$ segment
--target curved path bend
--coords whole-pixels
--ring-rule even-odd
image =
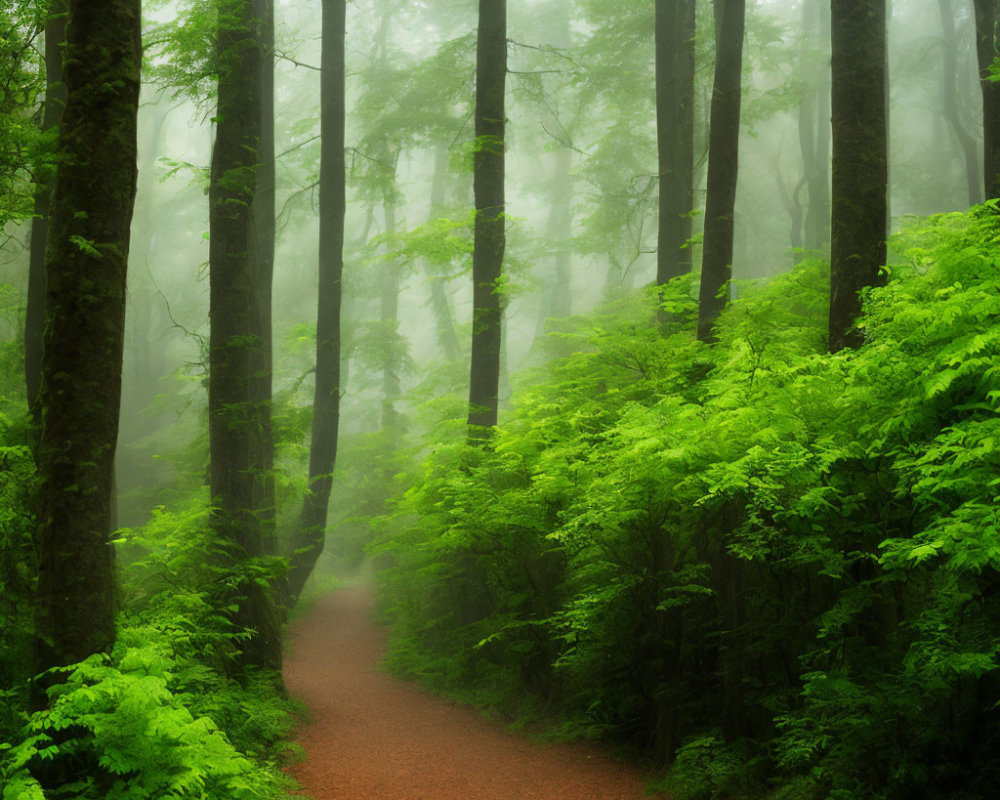
[[[418,686],[381,673],[377,667],[385,651],[385,631],[373,624],[371,592],[361,585],[329,593],[291,627],[292,649],[285,663],[286,687],[307,705],[311,718],[297,730],[297,740],[306,752],[306,759],[289,770],[314,800],[639,800],[646,797],[643,777],[634,766],[613,760],[591,745],[540,745],[527,741],[486,720],[477,710],[429,694]]]

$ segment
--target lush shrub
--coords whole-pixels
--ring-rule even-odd
[[[172,511],[158,508],[144,527],[119,532],[120,561],[131,561],[123,571],[124,608],[119,615],[115,650],[109,655],[96,655],[63,670],[64,679],[49,690],[49,708],[28,715],[22,708],[20,733],[5,745],[0,773],[5,788],[2,800],[118,798],[203,798],[244,800],[282,796],[287,785],[278,768],[292,720],[288,701],[282,697],[271,675],[233,671],[233,657],[244,634],[232,626],[223,613],[227,588],[237,581],[208,526],[207,500],[201,493]],[[249,566],[261,580],[268,580],[277,566],[266,562]]]
[[[277,774],[241,752],[210,716],[196,713],[198,705],[204,706],[209,687],[214,691],[210,703],[232,717],[234,708],[245,718],[268,705],[237,687],[205,686],[201,681],[209,675],[195,664],[178,661],[162,643],[148,643],[149,629],[132,631],[143,644],[135,646],[119,645],[113,657],[95,655],[67,670],[66,680],[50,690],[50,708],[31,715],[26,727],[27,735],[8,755],[3,774],[6,783],[3,800],[29,800],[35,798],[151,799],[164,797],[251,800],[276,797],[279,793]],[[269,731],[271,743],[285,726],[281,725]],[[272,710],[267,719],[273,726],[275,715]]]
[[[549,342],[552,358],[517,391],[515,407],[486,449],[466,447],[459,418],[437,428],[409,490],[380,525],[384,605],[396,625],[392,666],[442,687],[472,686],[484,702],[547,704],[573,720],[572,729],[621,735],[690,771],[693,757],[714,780],[690,796],[761,795],[768,787],[732,789],[759,767],[730,774],[735,752],[743,765],[766,763],[796,791],[860,798],[986,796],[999,777],[989,744],[1000,731],[997,678],[1000,448],[1000,276],[995,212],[983,208],[924,221],[896,238],[888,286],[869,293],[862,322],[868,343],[859,351],[825,354],[827,276],[823,263],[809,262],[765,284],[745,286],[718,324],[719,342],[709,347],[693,341],[688,283],[680,281],[667,292],[668,330],[658,331],[650,296],[625,299],[595,315],[567,320]]]

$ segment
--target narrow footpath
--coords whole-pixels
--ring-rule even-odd
[[[371,622],[372,594],[365,587],[349,587],[327,595],[291,627],[292,650],[286,660],[285,677],[288,689],[308,706],[312,718],[298,729],[297,740],[307,753],[307,760],[290,768],[292,774],[315,800],[639,800],[645,797],[643,777],[635,767],[612,760],[591,745],[536,745],[490,722],[474,709],[429,694],[418,686],[380,673],[378,666],[385,649],[385,632]]]

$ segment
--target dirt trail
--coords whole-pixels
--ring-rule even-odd
[[[292,627],[293,648],[284,668],[288,689],[307,704],[312,718],[298,729],[298,739],[308,758],[290,770],[315,800],[638,800],[645,797],[642,777],[634,767],[614,761],[587,745],[539,745],[528,742],[487,721],[476,710],[431,695],[415,685],[387,676],[376,669],[385,649],[385,633],[371,622],[371,593],[364,587],[351,587],[329,594]]]

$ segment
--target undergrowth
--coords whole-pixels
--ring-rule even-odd
[[[704,346],[693,337],[692,278],[679,279],[666,290],[667,330],[657,329],[653,293],[626,295],[594,314],[562,320],[548,336],[543,364],[519,383],[514,404],[487,447],[469,447],[459,415],[438,422],[401,486],[408,487],[376,525],[383,608],[394,627],[391,669],[512,714],[557,715],[566,733],[608,736],[631,743],[661,763],[674,763],[665,785],[681,800],[740,798],[875,800],[991,797],[1000,775],[993,753],[1000,730],[1000,502],[1000,276],[996,212],[982,207],[919,222],[895,237],[887,285],[866,294],[862,349],[826,354],[828,267],[814,260],[764,284],[745,286],[717,324],[718,343]]]
[[[29,713],[26,695],[18,694],[0,741],[2,800],[152,800],[166,797],[221,800],[264,800],[285,796],[293,786],[279,769],[289,754],[285,741],[293,723],[292,707],[271,675],[232,669],[242,636],[219,610],[230,575],[226,574],[208,524],[207,498],[200,494],[174,510],[158,509],[144,527],[118,532],[119,559],[132,562],[124,570],[124,605],[119,615],[115,649],[60,670],[63,678],[48,690],[48,708]],[[24,649],[31,630],[20,636]]]

